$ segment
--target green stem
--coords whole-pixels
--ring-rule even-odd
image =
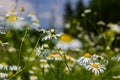
[[[21,61],[21,55],[22,57],[21,53],[21,49],[24,41],[27,35],[28,30],[26,28],[26,30],[22,39],[22,41],[20,45],[20,46],[19,50],[20,48],[18,55],[18,65],[16,66],[19,66]]]

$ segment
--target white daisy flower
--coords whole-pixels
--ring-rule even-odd
[[[36,56],[40,56],[41,53],[44,52],[42,53],[47,52],[44,50],[48,49],[49,45],[48,47],[48,44],[44,44],[41,46],[39,46],[35,48],[35,54]]]
[[[61,55],[59,54],[55,54],[54,56],[53,54],[54,60],[59,61],[63,60]]]
[[[43,49],[39,46],[35,48],[35,55],[38,56],[40,55]]]
[[[81,48],[82,47],[82,43],[77,39],[75,39],[70,36],[66,34],[63,34],[59,39],[56,45],[57,48],[60,48],[64,50],[70,49],[73,50],[77,48]]]
[[[47,35],[45,37],[44,36],[42,40],[45,40],[56,39],[62,35],[60,34],[56,34],[54,29],[50,29],[52,30],[47,31]]]
[[[16,52],[16,49],[14,47],[10,47],[8,50],[10,53],[15,52]]]
[[[4,31],[4,27],[0,27],[0,34],[6,34],[5,29]]]
[[[91,9],[86,9],[85,8],[84,13],[86,13],[86,14],[91,12]]]
[[[106,70],[105,65],[103,65],[99,63],[91,63],[85,67],[87,70],[91,70],[95,75],[99,75],[99,74],[104,72]]]
[[[120,55],[117,55],[113,57],[112,60],[116,61],[120,61]]]
[[[31,74],[34,74],[34,71],[32,70],[27,71]]]
[[[112,76],[113,79],[120,79],[120,75],[116,76]]]
[[[40,67],[43,68],[48,68],[49,67],[49,63],[48,65],[47,60],[43,59],[41,59],[40,62]]]
[[[69,55],[65,55],[66,59],[71,61],[73,62],[77,61],[75,60],[77,59]]]
[[[54,54],[50,54],[45,58],[48,60],[54,60]]]
[[[0,78],[5,79],[7,77],[9,76],[7,75],[9,74],[0,72]]]
[[[3,70],[1,69],[8,70],[8,66],[9,68],[8,64],[7,64],[4,62],[0,64],[0,69]]]
[[[12,71],[18,71],[22,68],[21,67],[14,65],[13,66],[9,66],[9,70]]]
[[[97,25],[101,25],[105,26],[105,22],[101,21],[99,21],[98,20]]]
[[[8,42],[3,43],[0,39],[0,46],[3,46],[8,45]]]
[[[91,57],[90,53],[86,53],[84,56],[80,57],[77,61],[80,65],[84,65],[83,66],[91,62]]]
[[[110,23],[106,26],[110,27],[110,29],[118,33],[120,33],[120,26],[117,24]]]
[[[30,80],[38,80],[38,77],[34,75],[31,75],[30,78]]]

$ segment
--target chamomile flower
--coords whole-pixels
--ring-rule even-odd
[[[14,47],[10,47],[8,50],[10,53],[15,52],[16,52],[16,49]]]
[[[66,59],[74,62],[76,61],[76,58],[73,57],[69,55],[65,55]]]
[[[30,17],[32,21],[36,21],[36,17],[37,18],[34,13],[35,12],[32,12],[27,16]]]
[[[43,68],[48,68],[49,66],[47,62],[47,60],[43,59],[41,59],[40,62],[40,67]]]
[[[59,61],[63,60],[61,55],[60,54],[56,54],[54,55],[53,56],[55,61]]]
[[[30,80],[38,80],[38,77],[34,75],[31,75],[30,78]]]
[[[97,25],[101,25],[105,26],[105,21],[104,23],[101,19],[101,21],[99,21],[98,20]]]
[[[52,30],[47,31],[47,35],[45,37],[44,36],[42,40],[45,40],[56,39],[62,35],[60,34],[56,34],[54,29],[50,29]]]
[[[85,9],[84,12],[85,14],[90,13],[91,13],[91,9]]]
[[[38,21],[39,20],[35,21],[34,20],[33,24],[36,28],[40,27],[40,25]]]
[[[54,60],[54,54],[50,54],[45,58],[48,60]]]
[[[5,73],[0,72],[0,78],[4,79],[8,77],[8,75],[9,74]]]
[[[35,48],[35,55],[38,56],[40,55],[43,50],[40,46],[39,46]]]
[[[15,10],[11,10],[7,15],[6,13],[6,20],[9,22],[13,22],[11,23],[18,21],[18,16],[16,14]]]
[[[64,71],[66,74],[70,74],[70,71],[73,69],[70,67],[66,67],[65,66]]]
[[[35,48],[35,55],[37,56],[41,56],[39,55],[43,52],[44,54],[46,48],[47,49],[49,47],[48,44],[44,44],[41,46],[39,46]]]
[[[49,68],[44,68],[44,72],[47,72],[45,73],[49,72]]]
[[[2,43],[4,42],[0,40],[0,46],[3,46],[8,45],[8,42]]]
[[[120,79],[120,75],[116,76],[112,76],[113,79]]]
[[[110,29],[118,33],[120,33],[120,26],[117,24],[110,23],[106,25],[109,27],[110,27]]]
[[[6,34],[5,29],[4,31],[4,27],[0,27],[0,34]]]
[[[59,39],[56,45],[57,48],[60,48],[64,50],[71,49],[81,48],[82,47],[82,43],[77,39],[75,39],[72,37],[66,34],[63,34]]]
[[[116,61],[120,61],[120,55],[117,55],[113,57],[112,60]]]
[[[87,68],[85,69],[92,71],[95,75],[99,75],[99,74],[104,72],[106,70],[105,65],[103,65],[99,63],[91,63],[85,67]]]
[[[25,7],[23,6],[21,6],[20,9],[21,12],[24,12],[25,11]]]
[[[20,66],[12,65],[14,66],[9,66],[9,70],[12,71],[18,71],[22,68]]]
[[[90,53],[86,53],[84,56],[80,57],[77,61],[80,65],[85,65],[91,62],[91,57]]]
[[[0,64],[0,69],[8,70],[8,66],[9,67],[7,63],[5,62],[4,62]]]
[[[27,71],[31,74],[34,74],[34,71],[32,70]]]

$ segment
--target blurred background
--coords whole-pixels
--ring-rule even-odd
[[[81,26],[84,26],[84,29],[87,31],[92,32],[96,32],[96,28],[96,23],[101,20],[105,22],[106,23],[112,22],[115,23],[119,23],[120,17],[120,0],[0,0],[0,6],[1,10],[5,10],[7,13],[10,9],[14,9],[18,10],[20,6],[25,6],[25,11],[24,15],[26,16],[29,12],[33,11],[37,16],[40,20],[40,24],[42,28],[55,28],[59,30],[60,31],[65,31],[65,32],[69,29],[65,30],[65,25],[66,23],[75,22],[77,21],[77,23],[79,22]],[[85,9],[90,9],[91,11],[91,12],[86,18],[89,18],[85,20],[85,17],[83,17],[82,13],[84,13]],[[92,26],[95,26],[94,29]],[[98,26],[97,29],[99,29]],[[105,26],[104,29],[106,29]]]

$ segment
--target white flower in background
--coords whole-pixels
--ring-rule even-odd
[[[32,70],[27,71],[31,74],[32,74],[36,73]]]
[[[120,75],[116,76],[112,76],[113,79],[118,79],[116,80],[120,79]]]
[[[66,67],[65,66],[64,71],[66,74],[70,74],[70,71],[72,71],[72,68],[70,67]]]
[[[63,60],[62,57],[62,55],[58,54],[54,54],[56,55],[53,55],[55,61],[59,61]]]
[[[6,34],[5,29],[4,31],[4,27],[0,27],[0,34]]]
[[[16,49],[14,47],[10,47],[8,50],[10,53],[15,52],[16,52]]]
[[[38,80],[38,77],[34,75],[31,75],[30,78],[30,80]]]
[[[12,65],[14,66],[9,66],[9,70],[14,71],[18,71],[22,68],[20,66]]]
[[[97,25],[101,25],[105,26],[105,22],[101,21],[99,21],[98,20]]]
[[[86,13],[86,14],[91,12],[91,9],[86,9],[85,8],[84,13]]]
[[[15,22],[11,28],[11,29],[16,30],[24,30],[27,26],[28,28],[28,23],[25,21],[19,21],[19,20]]]
[[[79,64],[84,66],[85,65],[90,63],[91,61],[91,57],[93,57],[89,54],[91,53],[86,53],[84,56],[80,57],[77,61]]]
[[[66,34],[63,34],[59,39],[56,45],[57,48],[60,48],[64,50],[70,49],[73,50],[71,49],[81,48],[82,47],[82,43],[77,39],[75,39],[70,36]]]
[[[0,19],[1,21],[4,20],[4,17],[0,16]]]
[[[99,63],[91,63],[85,67],[86,69],[92,71],[95,75],[99,75],[99,74],[104,72],[106,70],[105,65],[103,65]]]
[[[71,27],[70,23],[66,23],[65,26],[65,28],[69,29]]]
[[[49,47],[48,44],[44,44],[41,46],[39,46],[35,48],[35,55],[37,56],[41,56],[39,55],[43,52]]]
[[[69,55],[65,55],[66,59],[71,61],[73,62],[77,61],[75,60],[77,59]]]
[[[44,59],[40,59],[40,67],[43,68],[48,68],[49,66],[50,65],[46,62],[48,61]]]
[[[8,66],[9,68],[8,64],[7,64],[4,62],[0,64],[0,69],[3,70],[1,69],[8,70]]]
[[[110,29],[118,33],[120,33],[120,26],[117,24],[110,23],[106,25],[109,27],[110,27]]]
[[[8,42],[3,43],[0,39],[0,46],[3,46],[8,45]]]
[[[37,18],[34,13],[35,12],[32,12],[27,16],[30,17],[32,21],[36,21],[37,19]]]
[[[0,72],[0,78],[2,78],[2,80],[3,80],[9,76],[7,75],[9,74],[5,73]]]
[[[7,14],[6,15],[6,19],[9,23],[13,23],[17,21],[18,21],[19,17],[15,14],[18,14],[14,11],[16,10],[9,10],[11,11]]]
[[[57,34],[55,33],[55,29],[52,29],[46,32],[47,34],[45,37],[44,36],[42,40],[45,40],[56,39],[61,36],[61,34]]]
[[[115,55],[117,56],[112,57],[112,60],[116,61],[120,61],[120,55]]]
[[[43,50],[44,49],[39,46],[35,48],[35,55],[38,56],[42,53]]]
[[[54,56],[53,58],[54,54],[50,54],[45,58],[48,60],[54,60]]]

